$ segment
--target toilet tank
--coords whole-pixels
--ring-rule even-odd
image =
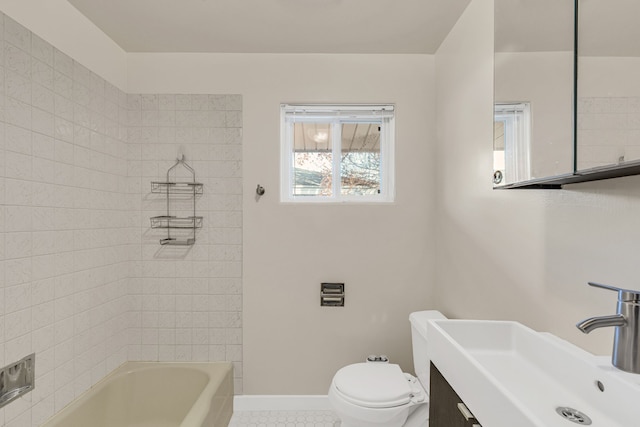
[[[418,378],[425,389],[429,392],[429,382],[430,360],[428,353],[428,346],[426,334],[427,328],[427,321],[431,319],[446,319],[446,317],[438,311],[432,310],[414,312],[410,314],[409,318],[411,325],[413,356],[415,374]]]

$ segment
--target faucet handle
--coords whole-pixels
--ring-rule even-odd
[[[632,290],[624,289],[608,285],[592,282],[588,282],[588,285],[617,292],[618,292],[618,300],[624,302],[640,302],[640,291],[636,290]]]

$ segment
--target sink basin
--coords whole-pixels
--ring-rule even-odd
[[[587,415],[593,427],[625,427],[640,426],[637,406],[640,401],[640,375],[628,374],[612,367],[609,358],[595,356],[549,333],[539,333],[517,322],[466,320],[430,320],[427,326],[430,359],[450,383],[484,427],[569,427],[579,425],[589,425],[582,416]],[[559,408],[570,408],[579,412],[575,415],[566,409],[564,413],[578,419],[575,424],[559,414]]]

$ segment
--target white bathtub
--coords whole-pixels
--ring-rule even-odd
[[[233,376],[231,362],[198,363],[127,362],[113,372],[46,422],[42,427],[227,427],[233,411]]]

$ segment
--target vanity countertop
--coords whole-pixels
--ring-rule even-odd
[[[610,358],[593,355],[549,333],[537,332],[517,322],[507,321],[457,320],[430,320],[427,327],[430,358],[471,410],[484,427],[569,427],[574,424],[564,417],[577,419],[577,425],[589,425],[584,418],[590,419],[593,427],[628,427],[640,424],[636,408],[640,399],[640,375],[625,373],[611,366]]]

